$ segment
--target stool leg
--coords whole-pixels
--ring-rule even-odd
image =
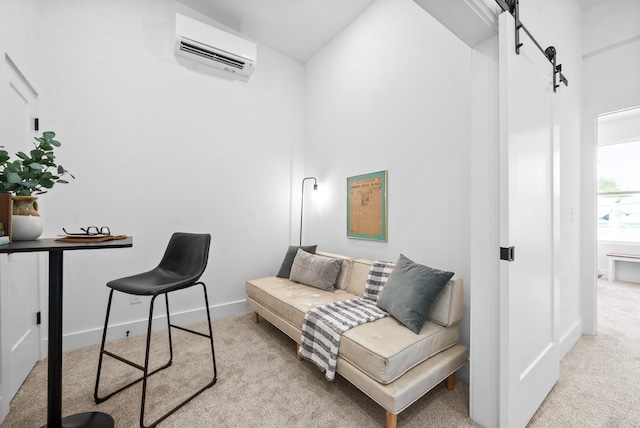
[[[202,283],[204,295],[207,320],[212,357],[213,367],[213,381],[207,386],[212,386],[216,382],[217,378],[217,373],[215,357],[213,337],[211,323],[211,319],[209,307],[208,297],[206,287],[204,283]]]
[[[165,293],[166,317],[167,315],[167,330],[168,334],[169,348],[170,356],[168,364],[169,365],[172,363],[173,355],[172,341],[171,328],[172,327],[170,319],[170,313],[169,306],[168,293]]]
[[[144,421],[144,414],[146,398],[146,393],[148,373],[149,363],[150,349],[150,345],[152,329],[152,324],[154,304],[155,300],[157,296],[154,295],[151,300],[150,305],[148,323],[146,346],[144,367],[143,370],[143,375],[142,396],[141,400],[140,421],[140,426],[145,428]],[[170,330],[170,326],[168,329]]]
[[[99,382],[101,373],[104,351],[109,317],[113,294],[114,290],[111,289],[109,296],[104,325],[102,338],[98,366],[95,386],[94,395],[94,402],[99,403],[104,400],[99,399],[98,394]]]
[[[190,401],[202,392],[216,383],[217,377],[213,338],[207,292],[204,283],[195,283],[203,286],[205,301],[205,310],[206,308],[209,335],[208,335],[186,328],[169,324],[169,330],[175,328],[201,336],[209,338],[211,346],[213,369],[213,380],[194,393],[188,398],[166,413],[148,426],[144,425],[144,413],[146,397],[146,387],[150,344],[151,324],[155,295],[151,301],[147,342],[147,347],[145,359],[143,382],[142,401],[141,405],[140,424],[141,428],[149,428],[154,427]],[[168,308],[168,300],[167,302],[167,310]],[[165,292],[165,299],[167,294]]]

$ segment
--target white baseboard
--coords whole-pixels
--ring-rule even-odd
[[[582,318],[574,323],[560,339],[560,344],[561,360],[566,355],[577,342],[583,334],[583,323]]]
[[[90,346],[100,344],[102,339],[102,327],[99,328],[65,334],[63,337],[63,351],[65,352]],[[109,326],[107,338],[107,342],[127,337],[127,332],[130,337],[147,334],[147,318],[120,324],[114,324]],[[209,307],[212,319],[247,313],[251,310],[244,300]],[[171,313],[171,319],[172,323],[178,325],[187,325],[204,321],[206,317],[204,309],[198,309],[177,313]],[[154,317],[153,326],[153,331],[160,331],[166,329],[166,316],[162,316]],[[47,342],[45,339],[42,344],[46,357]]]

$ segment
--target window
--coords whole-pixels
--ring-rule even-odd
[[[598,223],[598,240],[607,241],[640,242],[640,141],[598,146],[598,207],[597,211]]]

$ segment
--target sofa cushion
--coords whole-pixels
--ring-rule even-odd
[[[305,314],[308,310],[334,302],[353,299],[353,295],[343,290],[336,289],[333,293],[314,288],[286,279],[274,277],[268,277],[246,281],[246,294],[276,314],[282,317],[295,326],[298,330],[302,329]],[[299,335],[296,340],[300,340]]]
[[[327,291],[333,291],[342,262],[342,260],[307,253],[303,250],[299,249],[294,260],[291,270],[290,277],[291,280],[297,282]]]
[[[285,278],[289,278],[291,268],[295,258],[298,249],[302,249],[307,252],[313,254],[316,252],[317,245],[313,245],[309,246],[289,246],[286,253],[276,277]]]
[[[351,264],[351,272],[348,283],[345,288],[345,290],[359,297],[363,297],[364,295],[366,282],[368,277],[371,266],[375,262],[364,259],[354,259]]]
[[[334,258],[342,261],[340,271],[336,280],[335,288],[342,289],[342,290],[346,289],[351,279],[351,269],[353,261],[353,258],[331,253],[326,252],[322,251],[317,251],[316,254],[321,256]]]
[[[387,384],[392,382],[414,367],[436,354],[458,343],[459,333],[457,326],[445,327],[429,321],[425,322],[418,334],[415,334],[390,316],[376,321],[360,325],[345,332],[342,337],[339,349],[339,356],[343,358],[380,383]],[[340,372],[340,363],[337,370]]]
[[[379,307],[383,309],[416,334],[420,332],[429,314],[432,305],[453,274],[452,272],[447,272],[431,268],[414,262],[401,254],[395,266],[379,296],[377,303]]]
[[[444,288],[431,308],[428,318],[428,320],[435,322],[445,327],[458,324],[462,320],[464,309],[464,289],[462,279],[453,277]]]

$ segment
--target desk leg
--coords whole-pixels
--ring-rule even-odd
[[[114,420],[110,415],[98,412],[89,412],[68,416],[62,419],[62,350],[63,302],[63,251],[54,251],[49,251],[49,302],[48,355],[48,397],[47,424],[44,428],[60,428],[67,427],[72,428],[89,427],[114,428]]]
[[[49,251],[49,281],[48,352],[48,398],[47,427],[61,427],[62,391],[62,318],[63,295],[62,291],[63,265],[63,251]]]

